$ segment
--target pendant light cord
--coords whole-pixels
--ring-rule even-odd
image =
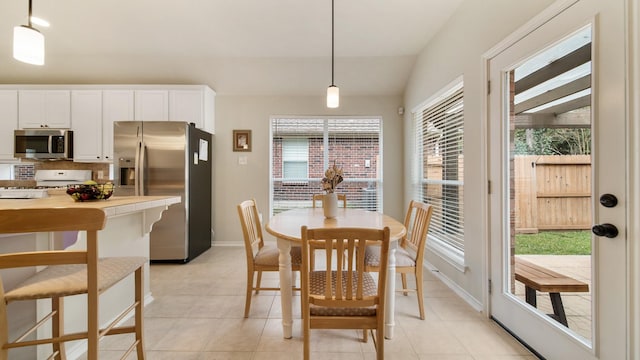
[[[331,58],[332,56],[331,63],[331,86],[334,86],[334,0],[332,0],[332,10],[331,23],[332,31],[331,29],[332,34],[331,39]]]
[[[31,17],[32,19],[32,0],[29,0],[28,5],[29,3],[28,14],[28,27],[31,28],[32,26]]]

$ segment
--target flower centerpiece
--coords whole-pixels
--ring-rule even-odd
[[[326,194],[334,193],[335,189],[339,183],[343,182],[343,170],[337,166],[334,161],[333,166],[328,168],[325,172],[325,176],[322,180],[322,187]]]
[[[334,161],[333,166],[328,168],[325,172],[325,176],[322,180],[322,188],[325,193],[323,197],[323,209],[325,217],[330,219],[336,217],[337,213],[337,195],[335,192],[336,186],[343,181],[343,170],[337,166]]]

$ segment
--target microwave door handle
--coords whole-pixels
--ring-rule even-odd
[[[53,137],[54,136],[50,135],[48,137],[48,153],[51,154],[52,154],[53,146]]]

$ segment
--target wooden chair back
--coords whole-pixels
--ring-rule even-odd
[[[313,194],[312,201],[312,207],[316,209],[318,200],[322,206],[323,198],[324,194]],[[342,205],[345,209],[347,206],[347,201],[346,194],[337,194],[337,198],[339,202],[342,201]]]
[[[433,209],[431,205],[416,201],[411,200],[406,214],[404,223],[407,230],[407,233],[401,241],[400,246],[406,249],[411,249],[416,255],[416,262],[417,266],[422,266],[426,241]]]
[[[304,338],[305,343],[304,358],[309,359],[309,329],[375,329],[378,360],[382,357],[384,344],[384,312],[390,232],[388,226],[381,230],[366,228],[327,228],[309,229],[304,225],[301,230],[302,246],[302,269],[301,274],[302,292],[301,296]],[[364,271],[365,249],[366,245],[379,245],[382,266],[378,275],[377,286],[372,276]],[[326,265],[325,270],[311,270],[309,261],[312,248],[325,249]]]
[[[253,264],[254,258],[258,251],[264,246],[264,242],[261,223],[257,206],[255,199],[250,199],[244,201],[237,205],[237,209],[241,223],[247,259],[247,263],[251,270],[253,268]]]

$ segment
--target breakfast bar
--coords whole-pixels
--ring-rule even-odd
[[[112,197],[107,200],[77,202],[65,194],[55,192],[48,197],[37,199],[0,199],[0,216],[6,210],[28,210],[56,209],[65,208],[102,210],[106,217],[106,223],[103,229],[99,231],[97,246],[99,257],[135,256],[149,257],[149,235],[154,223],[160,219],[163,213],[170,205],[180,203],[181,196],[138,196]],[[17,234],[0,234],[0,253],[10,253],[18,251],[67,250],[83,250],[87,248],[87,237],[85,232],[66,231],[68,232],[40,232]],[[116,284],[101,296],[100,322],[109,322],[130,299],[133,282],[132,277]],[[65,329],[71,331],[80,331],[86,324],[85,316],[87,303],[85,296],[74,296],[65,301]],[[34,309],[21,308],[16,312],[11,312],[9,320],[9,332],[20,332],[21,319],[30,318],[34,315],[49,312],[39,300]],[[21,272],[2,274],[6,289],[37,271],[33,268],[30,273]],[[148,262],[144,272],[144,292],[145,304],[152,300],[149,282]],[[76,344],[67,348],[67,352],[83,353],[86,349],[86,344]],[[38,224],[38,216],[34,216],[33,223]]]

